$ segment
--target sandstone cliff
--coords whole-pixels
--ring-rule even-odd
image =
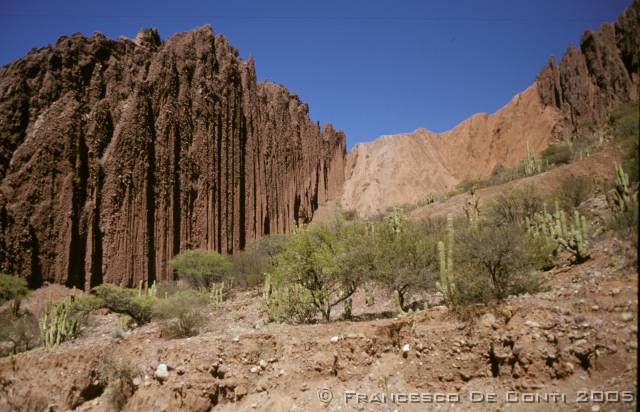
[[[0,270],[27,277],[32,287],[46,280],[86,288],[106,281],[131,286],[142,280],[168,279],[172,274],[166,262],[183,249],[198,247],[231,253],[264,234],[288,232],[296,222],[309,222],[318,206],[339,194],[344,180],[345,136],[328,125],[323,128],[308,119],[308,106],[283,87],[272,83],[257,84],[253,59],[244,62],[226,40],[207,26],[188,32],[176,34],[162,43],[156,30],[142,30],[135,39],[109,40],[103,34],[62,36],[55,45],[31,51],[27,56],[0,69]]]
[[[560,137],[579,137],[579,128],[588,128],[605,120],[609,110],[616,105],[638,98],[640,41],[640,0],[636,0],[619,18],[615,24],[604,24],[598,32],[587,31],[582,38],[579,50],[570,45],[558,66],[552,58],[539,74],[533,84],[494,114],[476,114],[447,132],[433,133],[421,128],[411,133],[380,137],[372,142],[356,145],[347,158],[346,180],[341,200],[342,208],[357,210],[362,215],[367,216],[394,206],[421,201],[430,193],[445,191],[467,178],[479,179],[488,177],[496,165],[513,166],[526,155],[528,148],[539,151]]]

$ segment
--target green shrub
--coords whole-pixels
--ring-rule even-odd
[[[558,144],[554,144],[547,147],[541,154],[541,160],[549,165],[556,165],[567,164],[571,162],[573,156],[571,146],[566,143],[562,143]]]
[[[153,319],[160,321],[160,326],[163,336],[170,338],[182,338],[197,335],[201,326],[204,322],[204,318],[203,313],[206,309],[207,300],[204,295],[192,290],[182,290],[167,298],[159,300],[153,309]]]
[[[116,313],[122,313],[130,316],[140,325],[147,323],[151,320],[153,307],[157,300],[155,297],[146,295],[138,296],[138,291],[133,289],[126,289],[110,284],[106,283],[93,288],[93,291],[100,300],[103,306]]]
[[[515,224],[497,226],[484,223],[479,226],[460,231],[455,241],[455,266],[453,273],[452,303],[459,305],[465,305],[477,303],[486,303],[492,300],[502,300],[510,295],[527,292],[532,293],[539,289],[541,280],[534,270],[540,258],[529,247],[527,234],[521,227]]]
[[[494,224],[499,225],[524,224],[526,216],[531,216],[535,213],[543,210],[545,202],[545,196],[534,186],[530,184],[506,193],[502,193],[489,203],[487,213],[488,219]]]
[[[360,282],[362,274],[359,269],[363,263],[358,255],[363,249],[354,247],[354,242],[360,238],[360,234],[365,227],[338,224],[331,228],[325,225],[321,225],[307,229],[299,229],[290,235],[283,250],[277,258],[277,262],[271,274],[274,293],[278,293],[278,289],[292,290],[296,293],[302,291],[294,285],[304,288],[303,297],[309,296],[316,311],[321,313],[325,320],[329,322],[332,308],[352,296]]]
[[[38,321],[32,314],[28,313],[20,314],[16,315],[10,311],[5,311],[0,314],[0,342],[11,342],[13,346],[11,350],[13,354],[26,351],[32,349],[40,344],[39,336]]]
[[[3,273],[0,273],[0,305],[1,305],[8,301],[13,300],[13,304],[12,311],[14,315],[17,315],[19,311],[21,301],[29,292],[27,285],[27,281],[21,278]]]
[[[314,320],[318,312],[318,310],[309,291],[299,284],[294,283],[292,284],[278,284],[268,293],[263,298],[263,309],[267,314],[270,320],[280,322],[308,323]]]
[[[271,271],[275,263],[275,258],[282,250],[286,239],[286,235],[269,235],[262,238],[251,243],[242,251],[231,257],[233,278],[234,284],[243,287],[252,287],[261,283],[264,278],[264,274]]]
[[[194,288],[198,288],[202,287],[207,288],[213,283],[225,280],[228,276],[231,268],[231,264],[228,258],[214,251],[210,251],[201,249],[194,249],[192,250],[186,250],[172,259],[169,263],[172,268],[176,271],[179,279],[185,281]]]
[[[578,206],[590,196],[592,189],[592,181],[589,177],[583,176],[575,176],[571,175],[563,180],[558,188],[555,192],[554,197],[558,199],[561,205],[565,210],[570,211]]]
[[[403,312],[407,306],[405,302],[406,293],[412,290],[423,290],[433,288],[435,285],[437,266],[435,238],[425,231],[421,225],[407,219],[403,215],[395,219],[388,219],[383,223],[376,226],[372,245],[366,245],[367,250],[371,249],[375,254],[363,261],[374,263],[371,267],[365,269],[373,274],[375,280],[395,293],[397,301],[397,310]]]

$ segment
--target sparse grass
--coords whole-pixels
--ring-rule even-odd
[[[123,409],[128,401],[135,391],[135,387],[133,383],[133,379],[136,374],[135,369],[127,363],[122,361],[117,361],[111,353],[107,352],[100,358],[98,366],[98,374],[105,388],[105,397],[110,407],[114,410],[119,411]]]
[[[165,299],[159,299],[153,309],[153,319],[160,321],[160,326],[163,336],[170,338],[183,338],[197,335],[205,319],[203,313],[206,309],[206,296],[193,290],[182,290]]]

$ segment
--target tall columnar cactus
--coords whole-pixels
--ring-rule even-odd
[[[405,313],[403,306],[402,297],[399,291],[398,290],[394,290],[394,299],[396,313],[403,314]]]
[[[343,315],[344,319],[351,319],[352,317],[352,298],[349,298],[345,300],[344,309]]]
[[[470,225],[474,226],[478,223],[480,215],[479,204],[479,200],[475,193],[475,187],[471,187],[470,196],[466,201],[465,205],[463,207],[465,214]]]
[[[447,217],[446,242],[439,241],[437,245],[439,256],[440,278],[440,288],[446,299],[450,298],[452,293],[453,287],[451,276],[453,268],[453,246],[454,240],[453,217],[450,213]]]
[[[608,194],[607,199],[610,207],[614,213],[619,214],[631,209],[632,205],[637,201],[637,192],[632,194],[632,190],[629,184],[629,177],[618,163],[615,163],[616,176],[614,189]]]
[[[209,294],[210,302],[213,308],[216,309],[222,304],[223,300],[224,282],[214,283],[211,285]]]
[[[80,318],[74,310],[73,303],[73,297],[68,296],[57,304],[53,304],[50,298],[46,301],[39,323],[40,335],[44,346],[48,348],[56,346],[65,341],[70,340],[75,338],[79,332],[80,324]]]
[[[527,155],[524,161],[524,169],[525,175],[529,176],[540,173],[542,170],[542,160],[538,159],[536,154],[534,150],[530,148],[530,147],[527,141]]]
[[[267,303],[271,296],[272,292],[271,275],[269,274],[265,274],[265,278],[264,283],[262,294],[262,299],[263,303]]]
[[[372,288],[371,287],[369,283],[370,282],[365,282],[363,286],[364,287],[365,297],[365,302],[367,306],[371,306],[375,303],[375,299]]]

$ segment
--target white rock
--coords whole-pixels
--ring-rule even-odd
[[[265,360],[261,359],[258,364],[259,365],[261,369],[267,369],[265,368],[269,365],[268,364]]]
[[[537,322],[529,320],[528,319],[525,323],[526,326],[534,328],[540,327],[540,326]]]
[[[621,314],[621,319],[626,322],[631,321],[633,318],[633,314],[629,312],[625,312]]]
[[[250,368],[250,372],[253,373],[257,373],[259,369],[257,366],[253,366]]]
[[[409,344],[405,344],[402,348],[402,352],[404,353],[408,353],[411,349],[411,346]]]
[[[168,368],[166,364],[162,363],[160,363],[157,368],[154,374],[155,377],[159,380],[166,380],[169,376]]]
[[[339,338],[339,336],[334,336],[330,338],[330,342],[334,343],[338,342]]]

